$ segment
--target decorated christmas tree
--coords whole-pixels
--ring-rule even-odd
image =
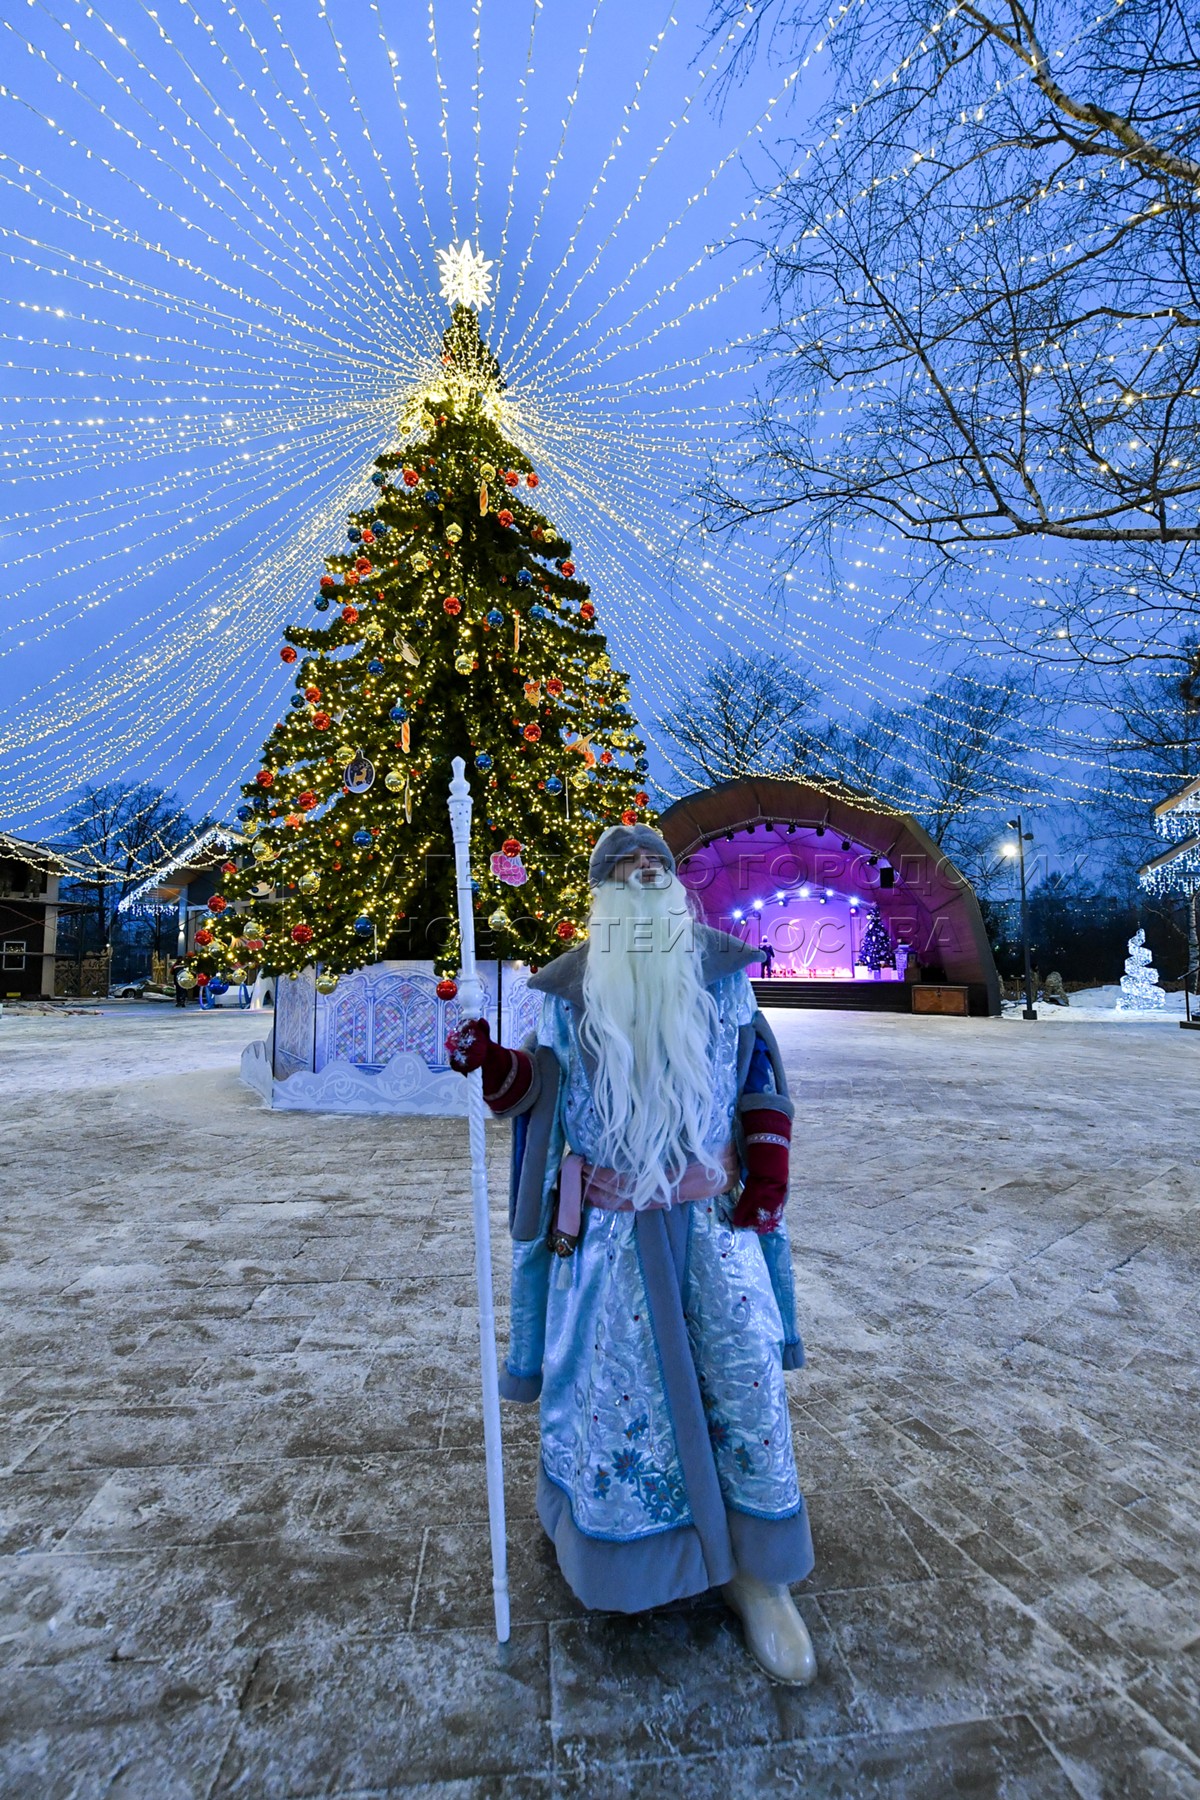
[[[1144,929],[1140,928],[1129,941],[1124,974],[1121,979],[1121,995],[1117,1002],[1117,1010],[1128,1011],[1156,1010],[1165,1006],[1166,993],[1158,984],[1157,970],[1152,963],[1152,952],[1146,947]]]
[[[574,939],[586,917],[588,851],[605,825],[648,819],[644,753],[631,712],[627,676],[613,667],[568,543],[536,504],[539,473],[504,430],[503,379],[480,334],[475,304],[486,300],[486,264],[465,246],[443,256],[443,290],[454,305],[440,360],[401,418],[402,446],[376,459],[368,502],[350,517],[345,548],[328,557],[313,599],[320,621],[287,629],[280,655],[295,684],[285,716],[274,727],[238,812],[247,852],[211,904],[212,919],[197,937],[196,978],[233,977],[250,960],[289,974],[315,962],[324,992],[346,971],[385,957],[431,958],[446,972],[458,962],[447,796],[453,756],[464,756],[476,798],[472,844],[482,954],[543,962]],[[228,901],[251,898],[251,918],[235,914]]]
[[[860,961],[876,976],[884,966],[893,969],[896,965],[895,949],[889,932],[882,918],[879,906],[874,905],[859,950]]]

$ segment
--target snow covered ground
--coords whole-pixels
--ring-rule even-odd
[[[841,1013],[774,1013],[797,1102],[790,1225],[808,1367],[788,1377],[797,1457],[813,1520],[818,1567],[798,1593],[823,1669],[810,1692],[773,1688],[754,1668],[718,1595],[640,1618],[583,1614],[564,1585],[534,1514],[537,1413],[509,1408],[504,1419],[514,1635],[503,1655],[493,1641],[478,1392],[466,1136],[462,1122],[272,1114],[236,1080],[238,1052],[270,1023],[261,1016],[108,1004],[81,1012],[0,1017],[0,1193],[0,1795],[32,1800],[284,1800],[675,1800],[868,1800],[1195,1800],[1200,1793],[1200,1683],[1196,1663],[1200,1514],[1195,1405],[1200,1394],[1195,1034],[999,1022]],[[505,1333],[507,1129],[489,1127],[500,1329]]]
[[[1040,999],[1036,1004],[1039,1017],[1073,1022],[1098,1021],[1125,1025],[1168,1024],[1177,1027],[1185,1015],[1185,1002],[1183,993],[1166,993],[1163,1007],[1152,1010],[1125,1011],[1118,1008],[1121,992],[1119,982],[1070,994],[1068,1007],[1052,1005]],[[1004,1016],[1021,1018],[1023,1001],[1005,1002]],[[1192,1016],[1200,1018],[1200,1007],[1193,998]]]

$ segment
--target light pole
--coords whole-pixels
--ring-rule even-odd
[[[1025,1006],[1022,1016],[1024,1020],[1036,1021],[1038,1017],[1035,1007],[1029,928],[1029,920],[1024,847],[1025,841],[1032,841],[1032,833],[1024,833],[1022,817],[1019,813],[1015,819],[1007,821],[1008,827],[1017,833],[1015,850],[1009,848],[1007,854],[1018,856],[1020,887],[1020,912],[1024,962],[1025,996]]]

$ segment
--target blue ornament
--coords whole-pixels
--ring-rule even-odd
[[[386,475],[384,471],[376,471],[371,474],[370,480],[372,484],[378,487],[382,485],[386,479]]]
[[[367,915],[362,915],[355,920],[353,928],[358,935],[365,937],[371,935],[374,929],[372,920]]]
[[[644,774],[648,773],[649,767],[648,759],[644,757],[640,757],[634,761],[634,770],[639,774]]]
[[[545,787],[547,792],[556,795],[562,791],[563,787],[563,781],[556,775],[552,775],[546,779]]]
[[[371,846],[373,840],[371,832],[364,828],[360,828],[354,832],[352,840],[357,847],[364,848]]]
[[[504,615],[498,608],[492,608],[486,616],[486,621],[490,627],[497,628],[504,622]]]
[[[323,594],[317,596],[314,601],[314,606],[316,610],[323,612],[329,608],[330,604],[330,598]]]
[[[357,543],[361,541],[361,533],[359,529],[355,527],[349,527],[347,531],[347,537],[350,542]]]
[[[389,531],[388,525],[382,521],[375,521],[372,528],[374,533],[377,538],[383,538],[387,536]]]
[[[237,808],[236,815],[239,820],[244,822],[250,820],[254,815],[254,810],[250,805],[243,804]]]
[[[547,616],[544,608],[540,604],[536,603],[529,608],[529,618],[539,620]]]
[[[375,657],[367,665],[369,674],[376,675],[384,672],[384,663]]]
[[[519,570],[516,578],[518,585],[525,587],[532,585],[533,578],[531,573],[528,569],[524,569]]]
[[[415,634],[423,634],[429,630],[429,621],[422,616],[418,615],[411,620],[409,624],[409,630]]]
[[[389,716],[394,722],[401,723],[408,718],[408,710],[404,705],[398,702],[390,710]]]
[[[617,714],[628,715],[631,710],[627,704],[620,702],[616,702],[613,706],[612,710]]]
[[[290,704],[292,708],[302,708],[306,703],[305,698],[303,694],[296,694],[291,697]]]
[[[480,771],[487,772],[491,770],[493,766],[493,759],[491,755],[485,752],[477,755],[475,759],[475,765]]]
[[[435,489],[429,489],[425,495],[425,503],[432,508],[436,508],[440,503],[440,493]]]
[[[207,995],[210,999],[228,992],[229,984],[217,977],[212,977],[207,985]]]

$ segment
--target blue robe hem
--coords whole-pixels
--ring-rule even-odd
[[[803,1368],[805,1364],[805,1356],[803,1343],[798,1339],[792,1342],[785,1343],[782,1348],[782,1365],[785,1370],[793,1370]]]
[[[798,1512],[783,1519],[764,1519],[730,1511],[726,1514],[732,1553],[726,1566],[709,1569],[697,1530],[692,1524],[672,1527],[643,1538],[615,1541],[588,1536],[575,1524],[567,1494],[539,1467],[537,1506],[540,1522],[554,1545],[561,1572],[578,1600],[590,1610],[637,1613],[702,1593],[732,1578],[735,1568],[767,1582],[789,1584],[804,1580],[812,1570],[814,1559],[808,1515],[802,1499]]]

